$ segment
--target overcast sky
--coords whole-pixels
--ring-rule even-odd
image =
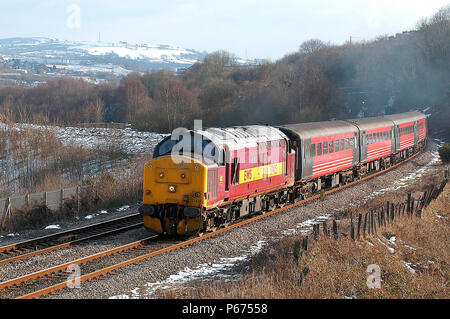
[[[318,38],[326,42],[340,44],[352,37],[355,41],[372,39],[379,35],[393,34],[414,28],[418,20],[423,17],[429,17],[441,7],[449,3],[449,0],[337,0],[333,1],[313,0],[308,1],[298,0],[171,0],[160,1],[144,0],[77,0],[0,0],[0,38],[19,37],[48,37],[66,40],[97,40],[100,32],[102,41],[165,44],[210,52],[221,49],[227,50],[241,57],[278,59],[286,54],[297,50],[303,41],[313,38]]]

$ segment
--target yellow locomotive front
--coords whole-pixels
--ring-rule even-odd
[[[144,226],[149,229],[158,233],[178,234],[179,235],[196,233],[203,229],[202,207],[206,206],[206,202],[205,195],[207,191],[207,166],[194,158],[177,155],[165,155],[154,159],[146,164],[144,170],[143,195],[143,204],[139,209],[144,219]]]

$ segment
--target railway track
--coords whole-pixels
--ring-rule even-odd
[[[0,299],[13,298],[19,298],[23,299],[37,297],[48,293],[54,291],[57,287],[64,288],[74,282],[70,280],[72,274],[84,274],[81,281],[105,275],[102,269],[114,267],[116,265],[126,263],[130,261],[174,245],[178,241],[184,241],[180,238],[174,239],[168,239],[158,235],[154,235],[144,239],[122,246],[86,257],[66,263],[20,277],[0,283]]]
[[[143,223],[140,214],[134,214],[129,216],[117,218],[104,222],[94,224],[73,229],[21,242],[6,246],[0,247],[0,266],[11,262],[26,259],[40,254],[65,248],[85,241],[142,226]]]
[[[0,283],[0,298],[17,298],[21,299],[36,298],[64,289],[73,285],[73,278],[68,280],[72,273],[68,270],[70,266],[77,265],[82,275],[77,278],[80,283],[101,277],[113,273],[118,269],[152,257],[173,251],[216,236],[232,229],[237,228],[256,221],[307,203],[320,198],[321,194],[317,194],[310,197],[263,214],[249,218],[213,232],[205,234],[201,237],[197,237],[181,241],[176,243],[172,240],[167,241],[156,235],[148,238],[77,260],[7,281]],[[407,159],[388,168],[378,172],[373,173],[358,180],[339,187],[328,190],[324,193],[328,195],[390,171],[416,157],[422,152],[420,152]]]

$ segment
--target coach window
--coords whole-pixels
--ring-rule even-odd
[[[368,137],[368,143],[366,144],[370,144],[368,145],[372,144],[372,134],[369,134]]]
[[[324,155],[328,154],[328,142],[324,142],[323,145],[323,153]]]
[[[316,145],[314,144],[312,144],[310,149],[310,153],[311,157],[312,158],[316,156]]]
[[[334,150],[333,143],[334,145],[333,141],[329,141],[329,152],[330,154],[334,152]]]
[[[350,145],[349,138],[346,138],[345,141],[345,148],[346,150],[350,149]]]
[[[341,139],[340,142],[340,151],[343,151],[345,147],[344,143],[344,139]]]
[[[335,143],[335,152],[338,152],[339,150],[339,140],[336,140]]]
[[[318,143],[317,146],[317,156],[323,155],[322,154],[322,143]]]

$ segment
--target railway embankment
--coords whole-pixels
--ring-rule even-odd
[[[167,295],[167,291],[174,288],[183,296],[186,287],[201,286],[206,282],[215,283],[232,282],[236,279],[242,280],[242,276],[247,277],[257,268],[247,261],[257,259],[261,251],[278,251],[277,243],[297,230],[299,234],[310,229],[313,221],[335,218],[340,219],[346,218],[346,211],[350,207],[357,209],[374,203],[378,200],[385,202],[388,195],[394,198],[404,198],[408,192],[426,185],[442,178],[442,165],[439,160],[435,147],[431,144],[426,152],[393,170],[369,180],[327,196],[323,202],[316,200],[281,213],[230,231],[210,239],[182,249],[148,259],[116,271],[114,275],[106,276],[103,280],[83,283],[80,289],[66,289],[56,295],[47,296],[52,298],[153,298]],[[201,294],[197,297],[214,297],[214,295]],[[292,259],[292,246],[289,250]]]
[[[160,290],[159,297],[167,298],[249,298],[390,298],[448,298],[448,285],[450,270],[449,230],[450,222],[450,184],[428,181],[425,189],[420,188],[404,198],[388,196],[391,201],[377,207],[381,199],[357,210],[359,214],[351,214],[352,219],[347,218],[314,224],[312,233],[300,233],[285,237],[268,245],[257,254],[242,264],[233,274],[240,280],[218,280],[200,283],[194,288]]]

